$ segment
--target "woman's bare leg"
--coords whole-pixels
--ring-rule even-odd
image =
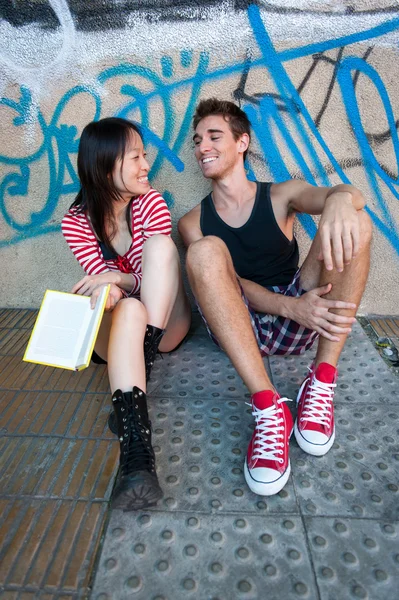
[[[95,347],[96,353],[107,362],[110,385],[112,394],[117,388],[128,392],[134,385],[146,392],[146,384],[143,343],[147,323],[167,330],[160,344],[160,351],[168,352],[178,345],[187,333],[191,320],[191,309],[183,287],[178,253],[173,241],[165,235],[155,235],[145,242],[143,253],[143,274],[141,290],[141,301],[131,298],[121,300],[112,312],[104,315]]]
[[[146,309],[140,301],[132,298],[127,298],[119,301],[112,313],[106,313],[103,318],[95,349],[99,356],[108,362],[108,373],[112,394],[117,389],[125,392],[131,391],[134,385],[146,392],[146,384],[144,360],[143,345],[144,336],[148,318]]]
[[[164,352],[170,351],[179,344],[186,334],[190,326],[191,318],[191,309],[183,287],[179,257],[176,247],[171,238],[164,235],[155,235],[146,241],[143,248],[142,265],[143,274],[141,288],[141,300],[147,310],[149,324],[162,329],[167,329],[160,345],[160,350]]]

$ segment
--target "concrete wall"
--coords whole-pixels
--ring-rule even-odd
[[[75,169],[79,136],[84,125],[91,120],[115,114],[140,121],[145,129],[152,170],[152,184],[163,193],[171,208],[174,223],[208,191],[209,183],[203,180],[193,158],[191,119],[197,100],[213,95],[236,100],[246,111],[254,125],[249,175],[279,181],[295,176],[322,185],[351,182],[364,191],[375,227],[371,275],[360,313],[398,313],[399,265],[398,139],[399,13],[391,8],[391,1],[279,0],[251,4],[242,0],[192,2],[188,1],[80,0],[1,1],[4,19],[0,26],[1,91],[0,204],[0,257],[1,271],[0,306],[37,307],[45,288],[69,289],[82,272],[60,235],[60,221],[79,187]],[[315,231],[315,220],[306,216],[297,227],[301,249],[305,252]]]

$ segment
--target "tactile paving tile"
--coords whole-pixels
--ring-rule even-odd
[[[399,584],[399,523],[390,523],[386,521],[377,522],[365,519],[328,519],[315,517],[305,519],[315,571],[322,600],[342,600],[357,599],[380,600],[394,600],[398,598]]]
[[[119,454],[118,441],[96,440],[77,440],[53,438],[26,437],[0,438],[0,467],[1,495],[30,496],[44,496],[87,499],[109,499],[112,490],[114,474]]]
[[[152,398],[149,403],[153,429],[153,444],[156,455],[158,477],[165,494],[158,507],[168,511],[187,510],[198,512],[227,512],[236,511],[252,513],[298,513],[298,508],[291,480],[277,496],[266,498],[255,495],[248,488],[244,478],[243,465],[249,441],[253,431],[254,423],[250,408],[241,400],[199,399],[190,401]]]
[[[0,552],[0,585],[7,590],[8,598],[13,598],[12,593],[22,594],[15,598],[41,598],[52,597],[51,592],[61,592],[63,597],[72,598],[72,594],[87,598],[90,570],[93,564],[106,508],[106,503],[93,503],[37,498],[39,499],[0,499],[0,534],[2,541],[2,548]],[[42,590],[40,595],[39,590],[45,584],[46,592]],[[19,588],[17,592],[13,592],[12,588]],[[19,590],[26,587],[29,592]]]
[[[397,377],[393,374],[374,348],[359,324],[355,323],[342,353],[338,366],[339,376],[334,401],[338,403],[343,401],[350,403],[360,402],[385,403],[399,403],[399,387]],[[274,383],[279,393],[292,399],[296,399],[298,390],[315,356],[315,348],[301,356],[280,357],[276,356],[270,357],[269,361]]]
[[[335,408],[336,422],[336,440],[331,450],[323,457],[314,457],[303,452],[297,445],[295,439],[291,441],[291,457],[293,477],[297,496],[304,514],[332,516],[338,515],[360,517],[399,519],[399,407],[395,405],[375,405],[338,403]]]
[[[203,515],[176,513],[165,516],[152,512],[142,513],[137,515],[113,511],[93,588],[91,600],[126,600],[132,598],[139,600],[184,600],[188,598],[218,600],[276,598],[293,599],[300,598],[317,599],[315,582],[307,552],[306,541],[301,519],[297,517],[271,518],[218,515]]]
[[[249,398],[248,390],[237,373],[226,354],[213,343],[208,336],[192,335],[186,341],[178,350],[157,358],[151,376],[152,387],[148,391],[154,396],[175,396],[188,399],[201,397],[222,398]],[[268,362],[265,358],[265,366],[268,370]]]
[[[244,398],[248,391],[227,357],[207,336],[190,335],[179,349],[170,353],[157,356],[148,386],[147,393],[152,396],[176,396],[189,399],[207,396],[213,397]],[[108,379],[105,367],[97,370],[89,387],[89,392],[105,392],[109,390]]]

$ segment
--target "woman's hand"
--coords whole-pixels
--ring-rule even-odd
[[[110,284],[110,289],[106,303],[105,308],[105,312],[110,312],[114,309],[116,305],[124,296],[123,292],[119,287],[114,284]],[[92,310],[95,307],[97,300],[103,289],[106,284],[103,284],[94,289],[93,293],[91,295],[90,303]]]
[[[80,295],[92,296],[95,289],[99,286],[110,284],[118,285],[120,281],[120,273],[111,271],[102,274],[94,275],[90,275],[86,276],[75,284],[72,289],[70,293],[76,293]]]

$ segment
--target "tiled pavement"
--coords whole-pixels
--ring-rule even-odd
[[[23,363],[21,359],[36,315],[35,311],[16,311],[2,310],[0,314],[0,522],[0,598],[6,600],[51,599],[60,597],[69,599],[88,596],[90,578],[107,512],[118,455],[117,443],[104,425],[110,404],[106,392],[104,367],[90,368],[78,373]],[[102,376],[104,393],[95,393]]]
[[[179,350],[156,361],[149,392],[159,479],[166,495],[156,508],[143,512],[127,513],[106,510],[117,463],[117,444],[105,427],[110,405],[105,367],[97,366],[77,374],[20,362],[35,317],[32,311],[0,311],[0,513],[0,600],[42,600],[88,598],[95,600],[265,599],[269,600],[302,598],[329,600],[365,598],[372,600],[396,600],[399,596],[399,380],[385,364],[359,326],[354,331],[341,359],[339,383],[336,396],[337,440],[327,457],[317,458],[306,455],[291,441],[292,475],[285,489],[273,498],[262,498],[250,493],[243,479],[242,465],[252,426],[247,392],[225,355],[211,344],[195,318],[192,334]],[[270,358],[270,369],[280,393],[292,399],[312,357]],[[99,552],[102,530],[106,532]]]
[[[398,374],[399,372],[399,363],[398,359],[399,351],[399,317],[384,317],[372,316],[368,319],[368,323],[377,339],[380,338],[387,338],[391,342],[388,350],[381,349],[381,352],[386,352],[387,350],[390,354],[396,347],[396,357],[394,354],[391,359],[385,358],[389,365],[393,361]]]

